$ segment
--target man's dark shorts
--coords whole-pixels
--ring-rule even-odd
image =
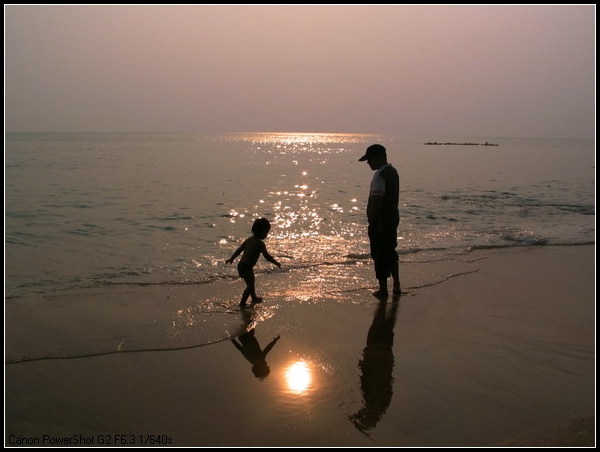
[[[379,226],[373,225],[369,225],[368,229],[368,233],[370,245],[371,256],[375,265],[376,279],[387,279],[391,274],[391,267],[393,262],[400,260],[396,250],[397,244],[397,230],[399,222],[390,222]]]

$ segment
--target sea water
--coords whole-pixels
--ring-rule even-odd
[[[88,330],[64,347],[53,344],[55,338],[68,336],[75,311],[82,308],[92,318],[110,307],[109,295],[141,286],[162,290],[181,285],[202,289],[238,277],[234,266],[225,266],[225,261],[248,235],[254,219],[265,216],[273,224],[266,244],[292,280],[295,272],[327,266],[327,274],[347,290],[360,289],[365,283],[348,277],[353,265],[370,265],[365,211],[372,171],[360,158],[369,144],[380,143],[388,149],[388,161],[400,171],[400,224],[397,242],[402,267],[419,264],[418,277],[403,280],[403,289],[411,290],[437,283],[464,270],[454,265],[456,256],[467,258],[472,251],[490,248],[595,244],[595,141],[586,140],[493,138],[409,137],[388,135],[267,133],[188,134],[5,133],[5,318],[26,322],[32,333],[22,333],[17,344],[7,339],[6,358],[10,362],[54,356],[77,356],[116,349],[125,342],[118,340],[94,349],[100,336],[118,335],[104,324],[95,335]],[[158,318],[178,333],[192,310],[208,324],[223,310],[219,303],[205,302],[202,308],[185,306],[158,308],[152,321],[136,318],[136,303],[126,307],[126,328],[144,330]],[[35,319],[46,309],[65,321],[53,331],[50,326],[44,337],[23,338],[31,334],[41,334]],[[147,338],[128,349],[170,348],[159,335],[138,333]],[[225,338],[232,333],[217,325],[210,336],[191,341],[191,345]],[[272,271],[273,265],[261,259],[256,268],[258,274]],[[297,297],[311,299],[310,286],[296,290]],[[72,302],[73,297],[88,300],[84,305]],[[51,345],[24,346],[25,341]],[[455,144],[427,145],[435,140]],[[440,271],[439,262],[451,262]],[[498,146],[483,146],[486,141]]]

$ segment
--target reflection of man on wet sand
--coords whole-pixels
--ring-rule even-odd
[[[234,345],[252,365],[252,371],[257,378],[263,379],[269,375],[270,369],[266,362],[266,357],[280,337],[279,335],[276,337],[262,350],[255,336],[255,330],[253,327],[252,329],[238,337],[239,342],[232,338],[231,341]]]
[[[353,422],[356,428],[364,433],[377,425],[390,404],[393,392],[393,378],[392,373],[394,365],[393,345],[394,329],[399,302],[396,296],[388,310],[388,305],[384,300],[379,303],[371,326],[367,336],[367,344],[363,351],[363,358],[358,362],[361,373],[361,390],[365,406],[348,418]]]

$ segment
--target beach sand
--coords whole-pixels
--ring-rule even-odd
[[[504,446],[595,446],[595,246],[523,248],[478,251],[477,271],[451,278],[435,286],[413,289],[410,274],[400,272],[410,294],[381,303],[371,295],[371,288],[343,292],[343,303],[328,282],[330,267],[264,274],[257,279],[257,290],[265,296],[264,303],[238,316],[254,330],[254,338],[263,350],[277,335],[281,337],[265,357],[271,373],[265,378],[254,377],[251,364],[230,340],[182,350],[118,353],[84,358],[50,359],[5,365],[5,446],[32,445],[58,446],[69,440],[72,446],[314,446],[335,447]],[[244,285],[237,280],[208,285],[201,297],[237,299]],[[169,296],[195,299],[197,287],[176,287]],[[370,278],[371,265],[357,265],[350,269]],[[289,370],[299,361],[300,371]],[[141,296],[133,290],[127,297]]]

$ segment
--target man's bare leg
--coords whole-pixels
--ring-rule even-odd
[[[393,261],[392,264],[391,269],[391,273],[393,281],[393,293],[398,296],[401,292],[401,287],[399,273],[399,262],[397,261]]]

